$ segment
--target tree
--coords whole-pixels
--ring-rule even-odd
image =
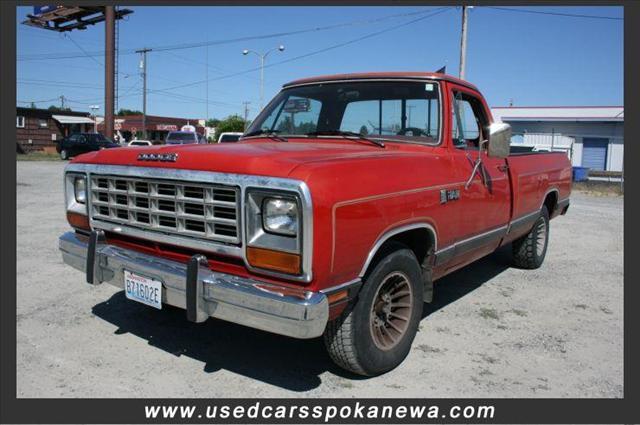
[[[215,134],[215,139],[217,140],[221,133],[228,132],[243,132],[245,125],[244,119],[237,115],[232,115],[220,121],[216,127]]]
[[[67,107],[63,108],[55,105],[50,105],[47,109],[51,111],[71,111],[71,108]]]
[[[361,126],[359,133],[365,136],[369,134],[369,132],[366,126],[365,125]]]
[[[206,121],[206,127],[210,127],[214,128],[218,126],[220,124],[221,120],[216,118],[214,118]]]
[[[116,115],[119,116],[138,115],[142,115],[142,112],[137,110],[124,109],[120,109],[117,113]]]

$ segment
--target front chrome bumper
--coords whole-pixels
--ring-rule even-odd
[[[186,309],[188,319],[197,322],[205,321],[209,316],[251,327],[296,338],[314,338],[323,334],[328,318],[329,310],[326,295],[318,292],[304,291],[285,291],[283,287],[255,280],[212,271],[203,256],[194,256],[188,265],[108,244],[94,235],[91,239],[69,231],[59,238],[59,246],[64,262],[80,271],[87,273],[87,281],[96,283],[107,282],[119,288],[124,286],[124,269],[161,281],[163,285],[162,303]]]

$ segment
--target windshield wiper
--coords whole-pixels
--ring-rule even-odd
[[[328,131],[318,131],[307,133],[305,134],[312,137],[317,136],[341,136],[348,139],[351,138],[355,138],[369,142],[379,147],[384,148],[385,144],[381,141],[369,138],[359,133],[349,131],[333,130]]]
[[[288,142],[288,140],[287,139],[277,135],[280,131],[278,130],[264,130],[260,129],[262,130],[256,130],[242,135],[242,138],[256,136],[264,136],[270,138],[270,139],[282,142]]]

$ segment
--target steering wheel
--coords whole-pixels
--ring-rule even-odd
[[[398,131],[397,135],[406,135],[410,132],[412,136],[426,136],[427,134],[425,131],[419,128],[415,127],[407,127]]]

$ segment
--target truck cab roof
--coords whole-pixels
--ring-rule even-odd
[[[447,74],[431,72],[371,72],[369,73],[354,73],[338,74],[319,76],[300,79],[292,81],[283,85],[283,88],[286,88],[295,86],[328,82],[363,80],[397,80],[410,79],[439,80],[448,81],[465,86],[474,90],[479,91],[476,86],[466,81]]]

